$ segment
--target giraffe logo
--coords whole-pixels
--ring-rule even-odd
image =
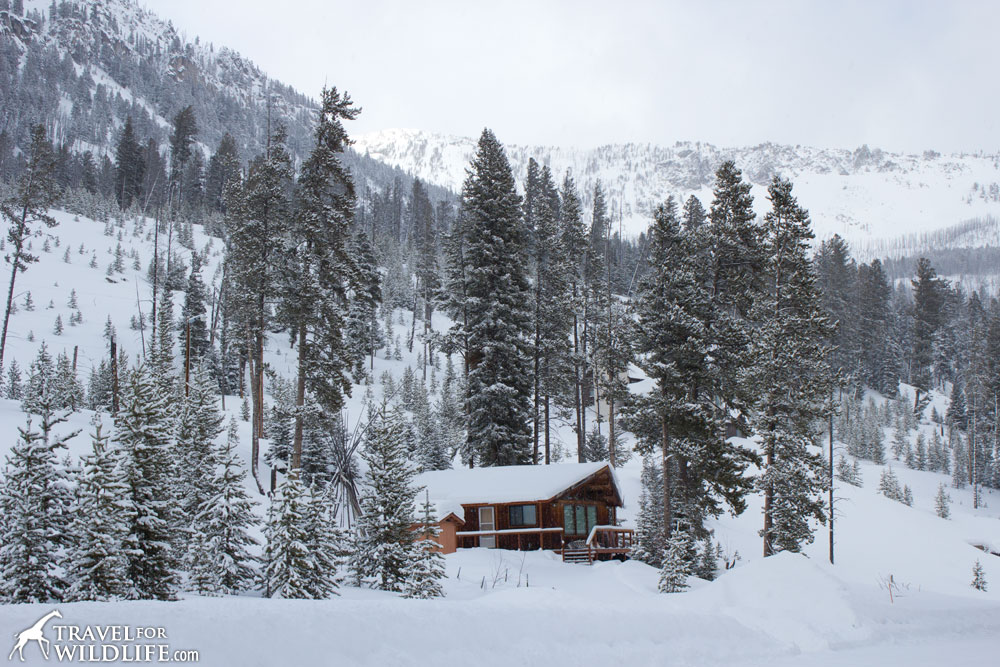
[[[18,633],[15,633],[16,643],[7,660],[12,660],[15,652],[17,652],[21,662],[24,662],[23,649],[32,640],[36,641],[45,659],[49,659],[49,651],[50,641],[44,637],[44,625],[52,618],[63,618],[61,614],[58,610],[53,610],[45,615],[30,627]]]

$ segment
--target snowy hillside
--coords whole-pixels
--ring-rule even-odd
[[[758,211],[766,210],[766,185],[775,173],[794,180],[798,198],[811,214],[818,239],[837,233],[855,243],[937,230],[972,218],[1000,214],[1000,155],[941,155],[930,150],[921,155],[892,154],[864,146],[852,151],[766,144],[751,147],[723,148],[699,142],[679,142],[670,147],[647,144],[608,145],[589,149],[505,144],[506,151],[517,176],[523,179],[530,157],[550,167],[558,177],[570,169],[588,204],[595,183],[599,178],[605,188],[616,220],[620,211],[624,233],[636,235],[647,228],[653,208],[671,194],[681,197],[696,194],[706,205],[710,201],[715,169],[724,160],[732,158],[752,183]],[[418,130],[393,129],[358,136],[356,149],[390,165],[398,166],[430,182],[460,191],[467,165],[475,147],[476,139],[440,135]]]
[[[725,516],[710,524],[727,560],[736,565],[711,583],[693,579],[691,591],[670,596],[657,593],[658,570],[635,561],[583,565],[565,564],[553,553],[466,549],[446,557],[446,599],[433,601],[406,600],[384,592],[345,586],[339,599],[320,601],[267,600],[252,596],[211,599],[183,593],[181,602],[63,603],[56,606],[69,624],[121,623],[167,627],[171,649],[198,649],[202,665],[308,664],[321,654],[341,665],[390,665],[461,664],[474,654],[477,664],[687,664],[698,665],[985,664],[995,650],[1000,627],[1000,559],[976,547],[1000,551],[1000,496],[986,488],[983,507],[972,509],[971,490],[949,488],[949,475],[908,469],[901,461],[891,461],[901,483],[912,488],[913,508],[878,494],[878,479],[884,466],[861,462],[862,487],[837,482],[837,564],[828,565],[825,529],[801,556],[786,553],[769,559],[760,558],[761,497],[750,496],[748,509],[739,517]],[[152,255],[151,222],[128,220],[107,224],[56,212],[60,224],[50,236],[32,240],[42,259],[20,278],[9,356],[25,369],[44,339],[53,354],[79,346],[79,373],[83,379],[107,348],[102,335],[109,316],[129,356],[142,354],[144,333],[128,326],[138,307],[148,314],[150,287],[143,277]],[[9,636],[34,622],[53,605],[0,605],[0,636]],[[640,459],[634,456],[618,473],[626,504],[623,516],[633,523],[640,493]],[[375,358],[374,378],[389,374],[398,383],[408,366],[418,368],[417,348],[411,353],[403,346],[397,359]],[[295,362],[284,335],[270,337],[267,361],[280,376],[291,377]],[[195,226],[193,246],[209,258],[203,274],[211,293],[222,248]],[[85,432],[92,413],[81,411],[65,427],[85,430],[69,447],[73,457],[81,457],[91,446]],[[9,435],[24,418],[16,401],[0,402],[0,428]],[[942,482],[951,496],[951,518],[936,517],[933,497]],[[975,560],[981,560],[990,589],[984,593],[969,587]],[[360,412],[367,386],[355,385],[348,407],[351,423]],[[482,619],[503,642],[466,631],[470,618]],[[558,430],[556,451],[572,448],[573,434],[566,425]],[[393,337],[406,335],[410,315],[393,316]],[[82,323],[69,327],[71,290],[75,290]],[[249,424],[239,420],[243,460],[249,460]],[[230,395],[225,406],[238,420],[240,399]],[[44,664],[35,646],[29,647],[26,664]],[[125,270],[109,270],[120,244]],[[943,413],[947,399],[935,393],[931,406]],[[924,422],[918,428],[928,439],[936,425]],[[65,323],[61,336],[53,332],[56,316]],[[435,319],[435,329],[444,330],[451,323]],[[376,381],[370,388],[377,396],[383,384]],[[34,310],[23,307],[30,291]]]

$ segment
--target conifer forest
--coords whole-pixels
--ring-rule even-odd
[[[0,633],[15,640],[10,659],[108,662],[200,661],[205,664],[696,664],[701,665],[990,664],[1000,633],[1000,499],[1000,152],[818,148],[747,140],[741,149],[637,136],[636,143],[523,139],[502,108],[476,122],[476,133],[385,129],[382,97],[345,85],[347,59],[326,67],[322,87],[299,92],[235,50],[211,42],[213,7],[201,38],[187,32],[183,5],[127,0],[0,0],[0,249],[6,278],[0,358]],[[156,660],[128,640],[128,629],[162,628]],[[589,20],[597,9],[552,3],[535,18],[547,31],[556,6]],[[559,68],[538,62],[523,70],[557,88]],[[462,20],[435,6],[441,41]],[[295,22],[304,36],[313,2],[307,0]],[[93,634],[121,625],[122,643]],[[418,77],[435,89],[437,73],[423,68]],[[276,31],[290,9],[271,7]],[[982,128],[977,147],[991,148],[990,128]],[[671,104],[702,103],[678,90]],[[440,104],[460,105],[442,86]]]

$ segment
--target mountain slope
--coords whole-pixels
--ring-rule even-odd
[[[766,209],[766,186],[775,173],[793,179],[798,198],[810,210],[819,239],[838,233],[852,241],[889,238],[948,226],[973,217],[1000,214],[1000,155],[941,155],[930,150],[921,155],[892,154],[863,146],[853,151],[770,144],[737,148],[722,148],[703,143],[679,142],[670,147],[632,143],[581,149],[506,144],[506,150],[517,175],[524,178],[529,157],[550,166],[558,177],[570,169],[588,205],[595,182],[600,179],[608,194],[616,220],[620,214],[625,234],[644,232],[655,206],[671,194],[683,198],[694,193],[708,206],[716,167],[724,160],[733,159],[753,185],[758,211]],[[475,140],[420,131],[395,129],[361,135],[355,149],[437,184],[458,190],[465,175],[464,170],[475,148]]]

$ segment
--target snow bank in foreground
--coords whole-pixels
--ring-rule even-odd
[[[179,602],[79,603],[58,605],[66,624],[123,624],[165,627],[171,649],[196,649],[205,665],[426,665],[430,664],[527,665],[739,665],[786,664],[791,665],[894,664],[897,653],[906,654],[908,665],[930,665],[947,655],[949,665],[987,664],[1000,632],[1000,609],[995,603],[916,592],[891,603],[881,590],[842,582],[829,567],[788,553],[748,564],[711,583],[697,582],[687,594],[656,594],[657,571],[640,563],[602,563],[592,567],[564,564],[553,554],[474,549],[448,556],[447,599],[417,602],[374,591],[344,588],[342,598],[324,601],[263,600],[258,598],[189,598]],[[54,607],[47,605],[0,606],[0,636],[12,637]],[[27,664],[45,664],[33,642],[26,650]]]

